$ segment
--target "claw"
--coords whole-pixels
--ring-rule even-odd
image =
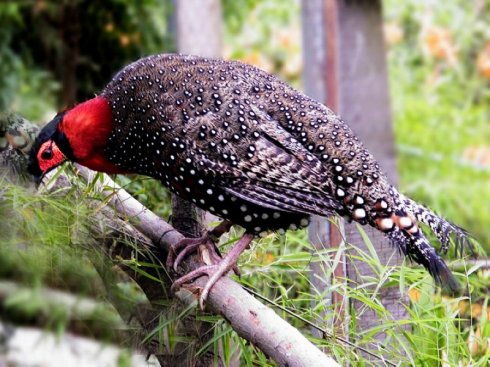
[[[216,267],[216,265],[205,265],[188,273],[174,281],[174,282],[171,287],[171,291],[175,293],[178,289],[180,289],[183,285],[192,281],[202,276],[210,276],[211,272],[212,269]]]
[[[175,272],[177,272],[178,267],[183,259],[188,255],[193,252],[195,252],[203,241],[207,241],[207,238],[204,236],[199,238],[185,238],[180,241],[172,249],[173,254],[177,254],[175,259],[169,254],[167,261],[167,266],[172,266]]]
[[[224,220],[217,226],[201,237],[197,238],[184,238],[175,245],[173,246],[167,257],[167,261],[166,262],[167,268],[172,268],[177,272],[178,267],[184,258],[198,249],[200,245],[204,245],[207,249],[210,257],[211,263],[217,263],[222,259],[217,248],[213,241],[219,239],[222,235],[230,230],[232,223],[226,220]]]
[[[218,263],[211,265],[206,265],[194,270],[178,279],[174,283],[170,289],[174,292],[177,290],[183,285],[192,281],[202,276],[207,275],[209,278],[201,293],[199,301],[200,307],[203,311],[205,302],[211,289],[220,278],[232,270],[237,271],[236,263],[240,255],[245,249],[249,247],[250,243],[253,239],[253,235],[246,233],[234,246],[227,254],[224,258],[220,259]]]

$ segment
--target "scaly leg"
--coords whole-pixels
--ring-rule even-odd
[[[167,267],[172,267],[176,272],[179,265],[184,258],[191,253],[197,251],[200,245],[205,245],[207,249],[213,264],[217,263],[221,260],[221,256],[214,243],[216,241],[225,233],[229,231],[232,225],[231,221],[223,220],[220,224],[199,238],[184,238],[175,245],[172,248],[167,257]]]
[[[201,309],[204,309],[204,304],[211,289],[218,280],[234,268],[239,257],[244,250],[248,248],[254,236],[246,232],[242,237],[218,264],[203,266],[181,277],[174,282],[171,289],[174,291],[180,288],[184,284],[194,280],[199,277],[205,275],[210,276],[201,294],[199,302]]]

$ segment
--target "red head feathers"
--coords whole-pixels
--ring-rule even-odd
[[[99,96],[78,105],[69,110],[59,114],[41,130],[31,152],[31,160],[29,168],[32,174],[40,176],[59,165],[68,159],[94,170],[110,173],[118,173],[123,171],[107,160],[104,154],[104,149],[112,129],[112,115],[108,101],[104,97]]]

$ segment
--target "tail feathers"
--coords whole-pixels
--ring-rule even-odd
[[[403,197],[403,202],[408,209],[415,217],[418,221],[427,225],[432,231],[440,242],[441,244],[441,252],[447,254],[450,244],[450,238],[451,234],[454,235],[455,251],[456,257],[458,254],[458,249],[461,257],[465,248],[469,248],[472,254],[474,254],[474,249],[469,236],[465,230],[437,215],[430,210],[408,198]]]
[[[434,279],[437,285],[445,289],[451,293],[458,293],[460,288],[459,284],[452,273],[447,266],[443,259],[439,256],[426,238],[425,238],[420,229],[416,233],[410,234],[396,227],[392,231],[387,234],[393,244],[403,252],[408,257],[415,262],[424,266]]]

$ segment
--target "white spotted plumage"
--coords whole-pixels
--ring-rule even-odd
[[[426,250],[430,245],[414,221],[418,220],[428,224],[446,247],[449,231],[461,236],[463,232],[397,192],[390,184],[377,163],[348,126],[328,108],[288,86],[275,77],[254,67],[240,63],[182,55],[157,55],[142,59],[128,66],[116,75],[103,92],[113,110],[114,128],[106,149],[107,156],[119,167],[158,178],[182,197],[257,234],[263,231],[306,227],[312,214],[326,216],[337,214],[382,230],[407,255],[426,266],[437,279],[437,272],[448,272],[444,266],[432,264],[442,262],[434,251]]]

